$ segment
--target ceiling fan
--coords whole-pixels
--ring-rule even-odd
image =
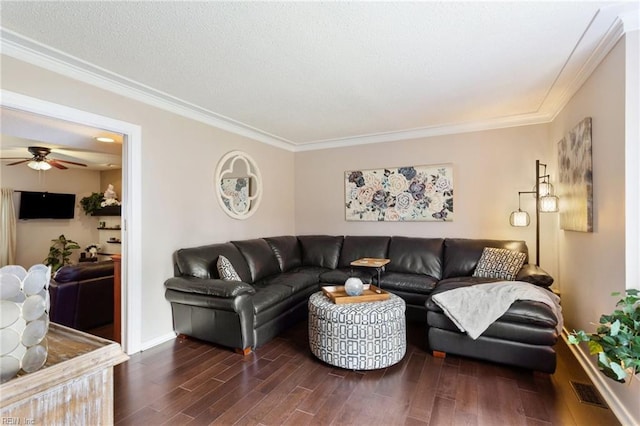
[[[83,167],[87,167],[86,164],[70,161],[46,158],[51,152],[51,148],[43,147],[29,146],[28,151],[34,156],[31,158],[2,158],[2,160],[12,160],[19,159],[19,161],[7,164],[9,166],[27,163],[27,166],[35,170],[49,170],[52,166],[63,170],[69,168],[60,163],[65,163]]]

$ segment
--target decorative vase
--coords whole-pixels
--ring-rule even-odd
[[[34,372],[41,368],[46,362],[48,350],[47,342],[45,337],[49,327],[49,314],[50,302],[48,288],[51,275],[51,267],[40,264],[32,266],[27,272],[22,266],[10,265],[0,268],[0,382],[5,382],[16,376],[20,370],[26,373]]]
[[[345,289],[346,293],[350,296],[360,296],[363,292],[363,284],[362,280],[356,277],[351,277],[346,280],[345,285]]]

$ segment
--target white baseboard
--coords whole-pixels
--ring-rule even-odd
[[[608,379],[604,374],[599,371],[595,365],[591,363],[587,355],[575,345],[567,344],[572,353],[585,371],[608,405],[622,425],[627,425],[631,426],[636,425],[636,420],[612,390]],[[566,341],[569,334],[567,329],[563,328],[562,336]]]
[[[174,331],[145,342],[142,342],[140,346],[140,350],[143,351],[147,350],[166,342],[175,339],[177,335]]]

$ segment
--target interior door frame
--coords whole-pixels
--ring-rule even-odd
[[[0,106],[28,112],[123,134],[122,164],[123,196],[122,221],[123,225],[122,240],[122,298],[121,305],[122,319],[121,324],[122,348],[128,354],[138,353],[142,348],[141,333],[142,316],[141,277],[142,268],[141,189],[141,171],[142,149],[141,126],[108,117],[31,97],[2,89],[0,99]]]

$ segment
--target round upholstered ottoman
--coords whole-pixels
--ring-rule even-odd
[[[312,294],[309,300],[309,342],[312,353],[321,360],[329,364],[347,369],[360,370],[378,369],[390,366],[400,361],[406,353],[406,337],[405,304],[401,298],[392,294],[388,300],[362,303],[335,304],[321,292]]]

